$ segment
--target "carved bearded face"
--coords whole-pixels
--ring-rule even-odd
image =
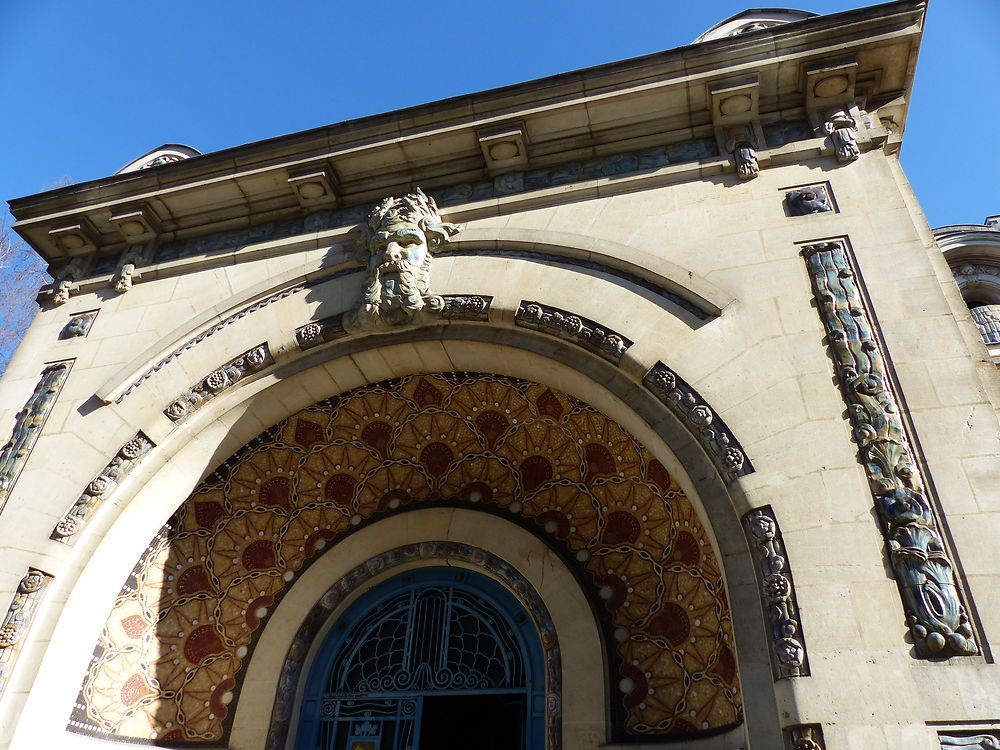
[[[426,281],[424,269],[430,259],[426,234],[414,224],[396,224],[379,230],[373,238],[369,263],[369,271],[377,275],[384,296],[390,298],[404,298],[426,291]]]

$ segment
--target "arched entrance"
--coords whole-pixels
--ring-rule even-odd
[[[709,525],[664,464],[614,420],[583,401],[544,384],[499,374],[459,371],[414,375],[362,386],[293,413],[253,439],[205,478],[152,541],[115,602],[88,669],[70,722],[73,731],[119,738],[152,739],[160,744],[225,742],[237,717],[261,716],[257,699],[275,683],[244,684],[249,665],[270,663],[289,648],[280,638],[257,654],[262,632],[281,625],[272,616],[311,565],[357,534],[388,519],[434,508],[447,515],[465,508],[507,520],[542,540],[574,575],[589,600],[605,663],[576,677],[600,686],[608,711],[586,742],[693,738],[731,731],[743,721],[732,616]],[[271,729],[286,722],[284,684],[294,685],[299,674],[269,673],[281,686]],[[579,732],[596,714],[567,713],[565,722]],[[502,541],[475,540],[485,551],[504,554],[515,566],[523,562],[500,551]],[[414,536],[404,523],[392,544],[409,544]],[[384,550],[385,539],[370,537],[366,557]],[[295,619],[316,601],[315,597],[287,611]],[[284,730],[275,733],[269,747],[284,747]]]
[[[320,650],[309,674],[301,712],[296,748],[331,750],[449,750],[474,746],[488,750],[541,750],[545,745],[545,676],[540,638],[526,610],[508,591],[487,576],[462,568],[434,567],[404,572],[364,593],[337,621]]]

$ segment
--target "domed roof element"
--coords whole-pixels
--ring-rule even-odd
[[[165,144],[148,152],[118,170],[115,174],[122,174],[150,168],[200,155],[201,151],[182,144]]]
[[[817,16],[815,13],[791,9],[773,8],[752,8],[741,12],[715,25],[698,37],[691,43],[699,43],[738,35],[806,19]]]

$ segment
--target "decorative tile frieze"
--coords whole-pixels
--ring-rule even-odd
[[[0,695],[4,691],[17,658],[23,645],[32,618],[44,590],[52,578],[48,573],[34,568],[28,568],[27,572],[18,585],[0,628]]]
[[[67,339],[87,336],[98,314],[98,310],[85,312],[76,314],[71,317],[60,333],[59,339]]]
[[[807,245],[802,247],[837,376],[844,396],[862,464],[866,470],[893,569],[895,573],[916,655],[922,658],[941,658],[979,653],[970,622],[959,595],[952,562],[945,547],[933,506],[927,495],[922,470],[913,453],[912,442],[900,414],[900,400],[889,375],[889,358],[878,340],[856,270],[845,241],[839,240]]]
[[[296,341],[301,350],[306,350],[327,342],[348,336],[343,324],[344,313],[340,313],[317,321],[313,321],[295,330]]]
[[[28,400],[20,412],[16,415],[12,436],[0,452],[0,511],[4,507],[17,480],[48,418],[69,373],[73,360],[51,363],[45,367],[37,384]]]
[[[353,533],[392,514],[432,507],[461,507],[502,516],[532,531],[571,567],[593,607],[607,660],[606,683],[611,740],[681,739],[728,730],[743,720],[743,710],[729,599],[709,530],[671,473],[629,433],[590,406],[545,385],[497,375],[455,372],[419,375],[368,385],[306,408],[259,435],[207,477],[174,514],[126,579],[96,646],[68,729],[121,741],[225,747],[238,703],[258,689],[243,682],[268,619],[281,616],[281,599],[313,561]]]
[[[269,305],[306,289],[310,285],[304,284],[288,288],[261,300],[240,310],[201,332],[158,361],[130,384],[128,388],[115,399],[115,403],[120,403],[146,380],[160,370],[164,366],[195,346],[224,328]]]
[[[89,483],[80,496],[55,527],[50,538],[68,544],[106,498],[110,496],[137,464],[155,445],[141,430],[133,438],[123,445],[105,468]]]
[[[704,401],[697,392],[670,368],[659,361],[644,377],[643,384],[676,414],[697,439],[716,465],[725,480],[730,483],[740,476],[754,472],[753,468],[739,443],[724,422]]]
[[[439,207],[496,198],[500,196],[549,188],[581,181],[652,170],[671,165],[718,157],[719,149],[714,139],[696,139],[653,148],[573,162],[542,169],[508,173],[493,179],[436,188],[432,191]],[[165,243],[159,245],[154,262],[160,263],[181,258],[227,252],[245,245],[364,223],[368,212],[367,204],[337,210],[322,210],[303,217]],[[777,148],[790,143],[817,137],[806,121],[795,120],[772,123],[763,126],[766,148]]]
[[[444,295],[444,307],[441,314],[444,319],[455,320],[489,321],[489,310],[493,300],[493,296],[475,295]]]
[[[628,348],[633,344],[631,340],[588,319],[569,312],[535,302],[522,301],[515,315],[515,325],[550,334],[569,341],[600,356],[617,365]]]
[[[266,342],[252,348],[208,375],[185,394],[170,404],[163,412],[172,422],[179,423],[221,392],[253,373],[257,372],[274,363]]]
[[[794,189],[785,193],[788,209],[790,216],[803,216],[817,213],[833,211],[833,207],[826,187],[817,185]]]
[[[977,732],[973,729],[962,733],[951,731],[939,734],[939,739],[942,750],[1000,750],[1000,730],[992,730],[988,732]]]
[[[772,508],[767,505],[744,514],[743,520],[756,566],[763,608],[770,624],[772,639],[772,666],[777,679],[809,675],[808,657],[796,600],[791,569],[785,550],[781,533]]]

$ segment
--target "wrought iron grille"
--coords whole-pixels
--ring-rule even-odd
[[[424,709],[434,706],[429,715],[441,716],[442,699],[451,713],[474,712],[475,701],[493,701],[494,716],[504,716],[503,723],[516,725],[520,739],[505,739],[511,750],[534,749],[544,747],[544,676],[537,632],[522,606],[493,580],[467,571],[428,568],[391,579],[361,597],[340,620],[317,657],[320,681],[311,679],[303,705],[297,748],[312,750],[420,750],[422,736],[426,738],[437,719],[428,719]]]
[[[359,623],[342,651],[342,659],[331,672],[326,691],[335,695],[451,690],[491,691],[525,687],[523,661],[517,641],[505,618],[483,599],[471,593],[449,586],[435,586],[408,591],[388,600]]]

